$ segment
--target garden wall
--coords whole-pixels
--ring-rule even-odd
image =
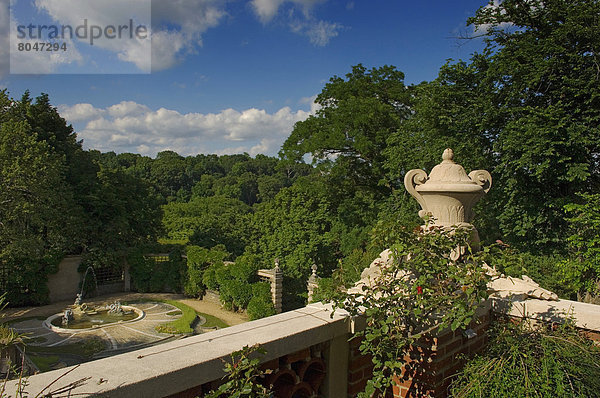
[[[272,370],[267,382],[276,393],[276,397],[352,397],[361,390],[371,376],[372,366],[370,359],[358,352],[359,341],[351,338],[355,332],[361,329],[364,319],[350,317],[340,310],[331,317],[331,307],[317,302],[297,310],[136,351],[82,364],[78,368],[72,367],[32,376],[28,381],[27,391],[34,396],[59,377],[64,376],[52,386],[51,390],[72,386],[73,394],[118,397],[142,396],[150,398],[184,398],[200,396],[220,383],[224,374],[222,360],[228,360],[231,353],[247,345],[261,344],[267,353],[262,359],[263,367]],[[447,331],[423,340],[406,359],[407,365],[404,372],[397,379],[399,385],[394,392],[394,398],[428,396],[445,398],[450,378],[462,365],[461,354],[472,354],[483,348],[486,342],[485,330],[490,322],[490,307],[483,307],[479,314],[480,323],[471,325],[475,334]],[[600,306],[566,301],[551,302],[538,300],[520,302],[493,299],[491,310],[510,315],[520,304],[531,310],[523,315],[541,321],[551,321],[548,314],[558,314],[564,309],[570,310],[577,319],[579,327],[593,334],[600,331]],[[13,391],[15,382],[11,382],[6,391]],[[537,311],[530,309],[537,305]]]
[[[69,300],[74,300],[80,289],[81,274],[77,271],[83,257],[76,255],[71,256],[65,256],[58,266],[58,272],[49,275],[48,279],[49,299],[51,303]]]

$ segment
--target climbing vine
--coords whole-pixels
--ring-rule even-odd
[[[451,231],[429,225],[425,230],[412,231],[402,228],[386,230],[385,240],[396,242],[391,246],[392,262],[381,265],[381,274],[375,277],[358,292],[339,296],[335,301],[336,308],[343,308],[353,315],[363,315],[366,319],[366,328],[357,334],[357,338],[361,338],[360,352],[373,357],[373,375],[361,397],[384,397],[391,389],[394,375],[400,376],[405,365],[405,355],[415,356],[414,345],[431,332],[447,329],[454,330],[467,327],[474,319],[478,305],[487,297],[486,286],[488,279],[478,255],[472,252],[469,246],[469,231],[462,229]],[[449,254],[461,247],[464,253],[458,260],[451,260]],[[405,372],[403,377],[412,377]]]

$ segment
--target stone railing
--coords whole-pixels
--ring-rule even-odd
[[[266,382],[276,392],[275,397],[352,397],[363,388],[372,374],[372,360],[358,351],[360,340],[351,338],[362,326],[364,319],[350,317],[342,311],[337,311],[332,318],[330,306],[316,303],[297,310],[191,337],[99,360],[30,377],[26,389],[30,396],[60,390],[64,393],[52,397],[66,396],[70,393],[77,396],[144,397],[197,397],[218,386],[224,374],[222,361],[229,359],[230,354],[246,345],[260,344],[266,351],[262,366],[271,370]],[[513,316],[525,316],[540,321],[558,321],[561,313],[570,312],[578,321],[577,325],[595,340],[600,336],[600,306],[562,300],[553,302],[538,300],[511,301],[504,299],[495,299],[479,310],[479,323],[473,323],[471,331],[447,331],[426,337],[405,359],[407,363],[406,371],[398,377],[393,397],[424,396],[445,397],[452,376],[461,368],[464,359],[462,354],[472,355],[482,349],[486,342],[485,332],[494,311]],[[17,388],[13,380],[5,389],[9,394]]]

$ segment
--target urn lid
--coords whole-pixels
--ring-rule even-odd
[[[467,174],[464,168],[460,165],[454,162],[454,154],[452,149],[448,148],[444,150],[442,157],[442,162],[434,167],[425,182],[415,187],[418,192],[430,191],[467,192],[480,193],[484,193],[484,188],[482,182],[472,179],[472,176]]]

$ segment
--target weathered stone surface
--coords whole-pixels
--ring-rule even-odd
[[[467,174],[462,166],[453,162],[454,155],[452,149],[447,148],[442,155],[443,161],[433,168],[429,176],[421,169],[410,170],[405,176],[404,183],[406,189],[418,202],[422,208],[418,215],[423,218],[430,217],[433,224],[446,227],[461,226],[473,228],[471,224],[473,217],[472,209],[476,202],[491,188],[492,180],[491,175],[486,170],[476,170]]]
[[[532,298],[544,300],[550,300],[555,301],[559,299],[556,294],[539,286],[540,285],[525,275],[521,278],[507,277],[497,277],[491,280],[488,284],[488,291],[493,297],[512,298],[523,300],[527,298]]]

